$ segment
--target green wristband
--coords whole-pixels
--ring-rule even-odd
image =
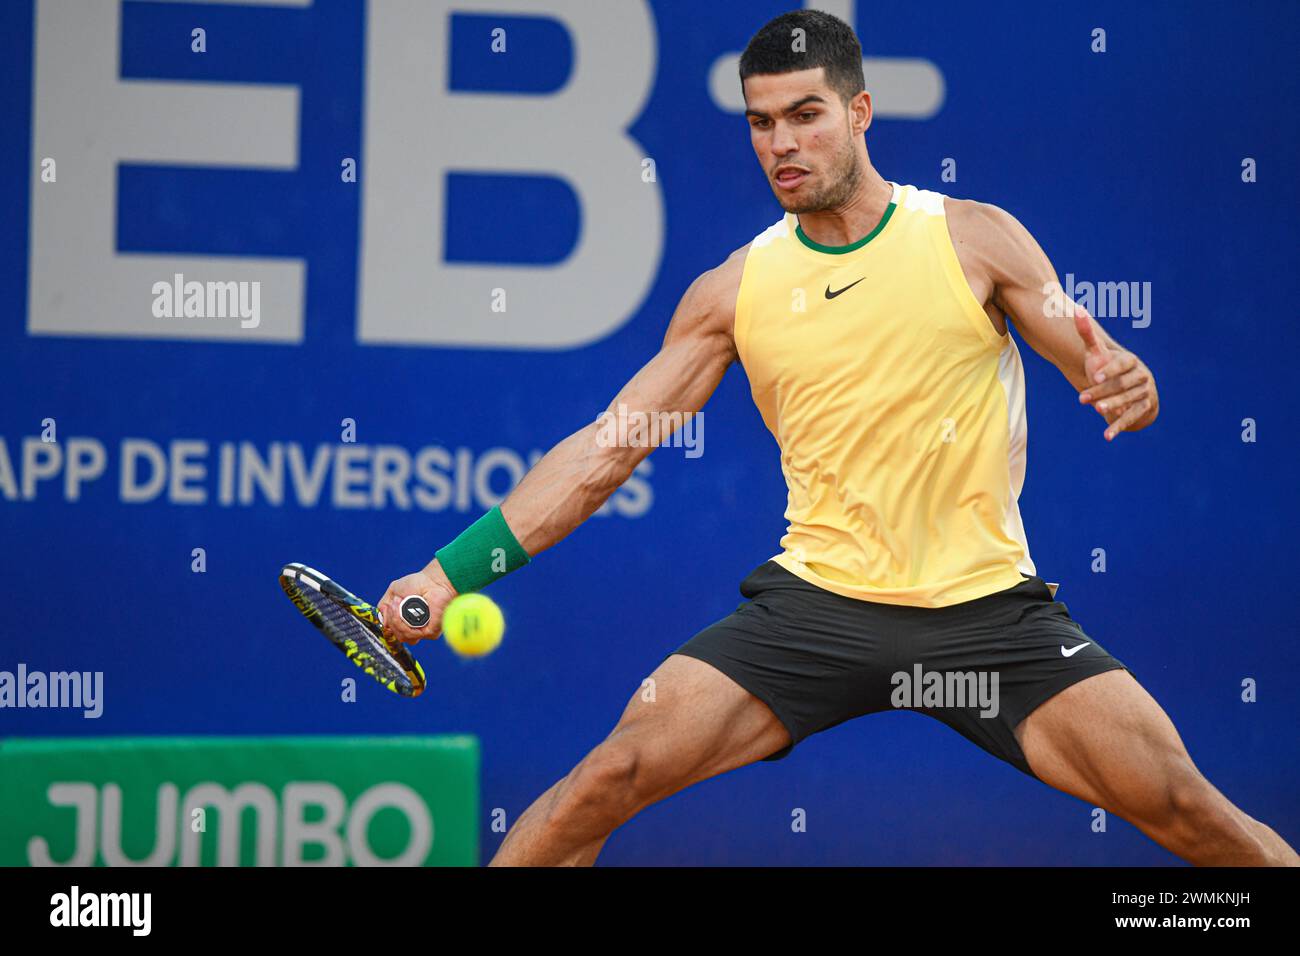
[[[477,591],[530,561],[530,557],[519,543],[505,521],[499,506],[495,506],[463,531],[456,539],[436,552],[436,559],[458,594]]]

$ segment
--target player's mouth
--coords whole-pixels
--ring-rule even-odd
[[[794,190],[811,175],[810,171],[802,168],[790,166],[778,167],[774,178],[776,183],[782,188],[788,190]]]

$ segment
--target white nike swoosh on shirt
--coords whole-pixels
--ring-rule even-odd
[[[1070,657],[1082,648],[1089,645],[1092,642],[1084,642],[1084,643],[1068,649],[1063,644],[1060,648],[1062,656],[1066,657]]]

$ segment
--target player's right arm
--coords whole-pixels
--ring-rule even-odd
[[[704,406],[737,355],[733,336],[735,306],[747,246],[736,251],[721,265],[700,275],[684,293],[674,313],[660,350],[628,381],[609,404],[608,411],[616,416],[621,405],[626,416],[642,412],[653,420],[662,413],[694,414]],[[501,515],[523,550],[531,557],[555,545],[595,512],[626,480],[655,446],[647,444],[621,446],[601,440],[608,432],[598,418],[553,446],[501,504]],[[418,592],[430,604],[431,620],[440,620],[443,609],[457,592],[435,558],[422,570],[393,582],[378,605],[391,635],[407,642],[430,636],[430,631],[412,631],[396,610],[401,598]],[[658,436],[661,444],[672,434],[666,428]]]
[[[702,408],[736,357],[733,335],[734,314],[743,249],[718,267],[699,276],[685,292],[673,316],[659,352],[630,379],[609,404],[608,411],[616,415],[621,405],[627,415],[643,412],[653,420],[662,413],[694,413]],[[648,445],[621,447],[600,443],[602,427],[599,420],[581,428],[552,448],[525,477],[502,504],[502,515],[527,553],[533,556],[556,544],[590,516],[626,481],[638,464],[654,449]],[[671,433],[660,434],[661,443]]]

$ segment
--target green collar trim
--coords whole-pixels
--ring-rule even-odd
[[[802,229],[801,225],[796,224],[795,235],[806,247],[820,253],[839,255],[850,253],[864,246],[881,233],[892,216],[897,206],[897,202],[890,202],[881,219],[874,229],[864,237],[850,244],[841,246],[830,246],[817,243],[806,235]]]

